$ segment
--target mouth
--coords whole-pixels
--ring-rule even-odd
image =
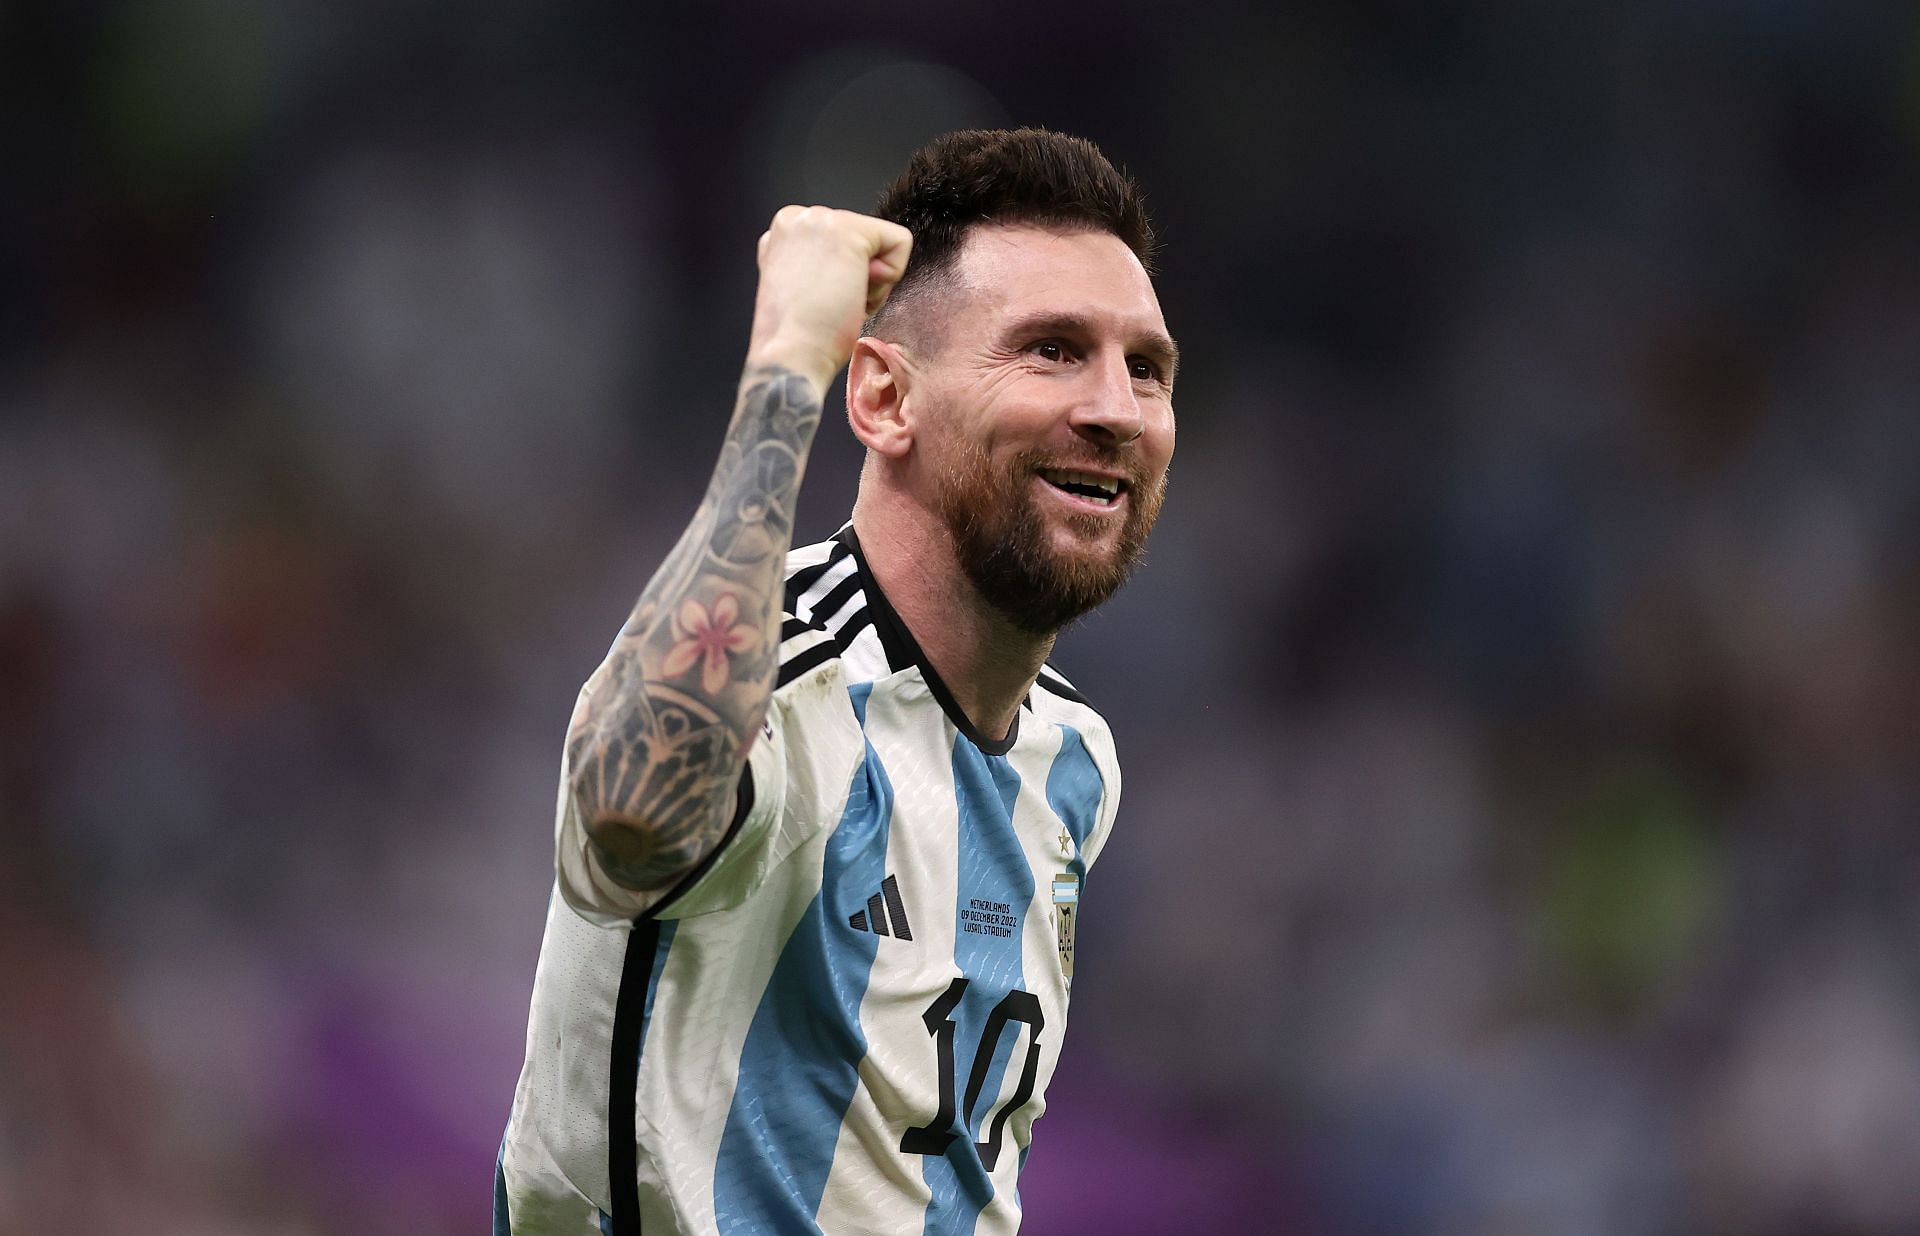
[[[1074,500],[1076,504],[1103,510],[1114,509],[1123,503],[1130,484],[1125,479],[1081,470],[1057,468],[1039,468],[1036,473],[1052,489]]]

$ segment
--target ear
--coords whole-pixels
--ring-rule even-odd
[[[898,346],[873,337],[863,337],[855,342],[849,365],[847,385],[848,420],[854,436],[869,449],[887,458],[901,459],[912,449],[913,429],[905,405],[914,378],[905,354]]]

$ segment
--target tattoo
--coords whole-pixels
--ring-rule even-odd
[[[784,566],[805,459],[821,414],[821,398],[807,380],[782,368],[749,369],[711,484],[689,527],[642,594],[569,733],[570,793],[608,875],[625,887],[660,888],[695,864],[717,844],[728,823],[745,752],[768,707],[777,667]]]

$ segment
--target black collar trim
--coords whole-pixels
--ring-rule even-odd
[[[891,672],[917,667],[935,699],[958,730],[984,754],[1000,756],[1011,750],[1018,737],[1020,719],[1017,710],[1005,740],[995,740],[980,732],[961,710],[944,681],[925,656],[918,642],[890,604],[872,575],[852,526],[848,524],[834,537],[851,552],[872,612],[874,629],[879,638]]]

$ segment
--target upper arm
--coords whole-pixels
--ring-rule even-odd
[[[631,892],[653,892],[673,884],[711,851],[732,816],[737,784],[745,762],[742,719],[723,714],[721,701],[651,677],[641,657],[623,637],[583,691],[569,727],[561,790],[603,873],[613,883]]]
[[[1057,755],[1053,776],[1060,779],[1064,812],[1070,814],[1067,825],[1079,839],[1079,857],[1090,868],[1105,845],[1118,809],[1122,784],[1112,736],[1102,717],[1079,696],[1069,699],[1055,692],[1049,712],[1064,731],[1062,751]]]
[[[643,914],[682,917],[734,906],[758,889],[785,858],[830,819],[837,819],[864,744],[836,662],[821,667],[775,692],[765,723],[746,752],[743,770],[729,802],[727,816],[713,843],[688,865],[653,888],[638,889],[613,878],[599,848],[594,845],[566,786],[571,777],[564,761],[556,831],[556,874],[563,899],[586,918],[612,926]]]

